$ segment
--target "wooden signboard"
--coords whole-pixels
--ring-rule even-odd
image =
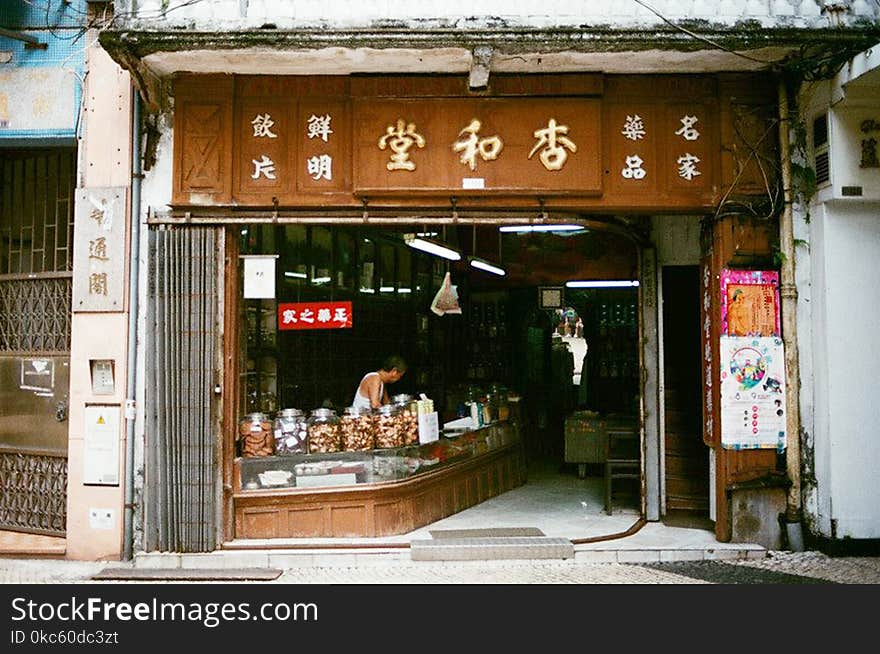
[[[470,94],[459,76],[220,76],[190,75],[175,80],[175,166],[173,204],[178,208],[233,206],[240,208],[313,207],[325,209],[361,207],[365,199],[372,206],[449,206],[451,196],[465,203],[534,207],[540,198],[551,207],[606,210],[709,211],[743,179],[754,177],[744,163],[724,153],[743,151],[735,142],[744,132],[768,134],[762,112],[741,112],[751,82],[747,77],[721,82],[714,76],[636,76],[498,75],[486,93]],[[763,138],[761,147],[771,147],[772,138]],[[747,126],[741,114],[751,117]]]

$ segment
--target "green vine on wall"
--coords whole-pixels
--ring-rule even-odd
[[[806,223],[810,223],[810,203],[817,190],[817,182],[816,171],[810,163],[807,146],[807,132],[803,118],[799,116],[797,111],[792,111],[789,117],[791,140],[790,146],[791,194],[791,200],[799,204],[803,209]]]

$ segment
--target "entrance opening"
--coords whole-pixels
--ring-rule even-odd
[[[434,224],[368,226],[291,224],[240,227],[240,257],[270,257],[275,289],[268,297],[245,291],[254,273],[241,265],[239,313],[239,415],[262,414],[267,420],[295,408],[307,417],[318,409],[330,409],[343,416],[365,374],[378,370],[389,354],[406,361],[406,374],[384,387],[389,397],[427,398],[438,415],[439,439],[459,439],[461,426],[508,421],[517,425],[527,465],[526,485],[543,489],[535,514],[551,510],[547,503],[573,503],[582,514],[602,515],[607,431],[627,427],[639,434],[638,246],[616,233],[583,229],[534,232],[503,232],[497,224],[443,226]],[[258,441],[246,452],[247,438],[236,438],[235,458],[254,473],[235,482],[246,505],[248,491],[295,488],[308,466],[291,467],[292,475],[268,465],[254,465],[254,459],[274,460]],[[385,480],[386,469],[373,458],[373,476],[360,470],[356,452],[347,451],[343,440],[328,470],[349,484]],[[614,486],[614,511],[637,515],[641,504],[639,480]],[[412,468],[434,464],[422,454],[401,457]],[[595,282],[626,281],[626,287],[595,287]],[[238,427],[260,433],[259,418]],[[458,503],[459,488],[451,489],[448,502]],[[414,248],[414,237],[431,245]],[[494,488],[493,471],[484,483]],[[335,323],[339,310],[346,319]],[[377,440],[373,452],[384,449]]]
[[[700,326],[700,287],[698,266],[665,266],[662,273],[663,293],[664,400],[665,430],[664,438],[665,458],[666,513],[670,520],[708,520],[709,498],[709,482],[707,449],[702,440],[702,430]]]

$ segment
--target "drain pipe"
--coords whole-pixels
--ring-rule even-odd
[[[785,79],[781,77],[778,86],[779,134],[784,207],[780,218],[780,250],[782,255],[780,293],[781,297],[782,333],[785,350],[785,371],[787,384],[786,403],[786,471],[791,484],[788,490],[786,505],[785,524],[789,549],[796,552],[803,552],[800,459],[800,417],[799,408],[800,382],[796,316],[797,306],[797,290],[795,276],[795,251],[793,229],[793,211],[791,194],[790,127],[788,93]]]
[[[133,90],[132,133],[131,190],[130,213],[131,236],[129,262],[129,301],[127,371],[125,412],[126,426],[123,560],[131,560],[133,547],[134,477],[134,445],[136,414],[137,330],[139,307],[138,301],[140,233],[141,189],[142,171],[140,151],[141,131],[141,99],[138,89]]]

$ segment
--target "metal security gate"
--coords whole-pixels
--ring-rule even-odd
[[[222,232],[209,227],[168,228],[151,229],[149,239],[145,430],[144,546],[147,551],[201,552],[214,550],[217,542],[219,495],[219,434],[215,386],[218,382],[215,363],[221,336],[218,308],[220,295],[218,276],[222,268]]]
[[[0,529],[64,537],[66,526],[69,367],[70,361],[72,255],[76,151],[72,148],[45,148],[22,150],[0,150]]]

